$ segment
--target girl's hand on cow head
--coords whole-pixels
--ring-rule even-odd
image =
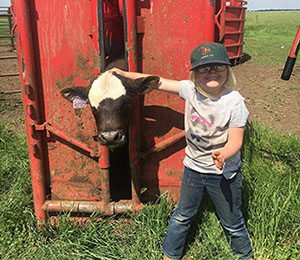
[[[214,162],[214,163],[218,169],[222,170],[224,165],[224,159],[222,153],[219,151],[213,151],[212,154],[212,158]]]
[[[125,72],[122,70],[116,67],[113,68],[108,71],[113,72],[115,72],[120,75],[125,76]]]

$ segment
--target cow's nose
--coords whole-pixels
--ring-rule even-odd
[[[120,131],[109,131],[107,132],[103,132],[99,133],[99,138],[100,144],[105,145],[115,144],[119,142],[121,139],[121,135]]]

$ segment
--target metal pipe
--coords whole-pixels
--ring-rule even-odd
[[[105,71],[106,65],[105,43],[105,36],[104,17],[104,11],[103,0],[98,0],[98,31],[98,38],[100,50],[99,49],[101,65],[100,70],[101,73]]]
[[[222,41],[225,33],[225,14],[226,4],[225,0],[221,0],[220,4],[220,8],[216,15],[215,16],[215,23],[217,26],[219,30],[219,36],[218,41]]]
[[[111,199],[110,188],[109,169],[110,165],[109,158],[109,152],[107,147],[105,146],[100,146],[101,155],[99,159],[99,165],[101,169],[101,182],[102,194],[102,198],[105,203],[109,203]],[[101,64],[100,67],[100,71],[101,73],[105,71],[106,65],[105,41],[105,37],[104,14],[104,9],[103,0],[98,0],[97,2],[98,18],[98,40],[100,59]]]
[[[200,42],[207,41],[215,42],[215,19],[214,21],[215,16],[215,9],[216,1],[214,1],[202,0],[202,4],[201,13],[199,19],[201,19],[202,20],[201,25],[201,36],[199,36],[199,38]]]
[[[7,77],[17,76],[21,75],[18,73],[8,73],[6,74],[0,74],[0,77]]]
[[[44,126],[46,130],[47,130],[51,133],[69,143],[89,153],[91,157],[99,157],[101,156],[101,152],[97,151],[94,151],[85,144],[76,139],[72,137],[71,137],[65,133],[48,124],[45,124]],[[37,128],[38,130],[42,130],[42,128]]]
[[[101,184],[102,198],[103,202],[107,204],[110,203],[111,199],[110,188],[109,169],[101,169],[100,174],[102,175],[100,176]]]
[[[33,195],[36,217],[39,222],[44,222],[46,216],[42,206],[46,199],[45,178],[45,169],[44,158],[45,148],[44,143],[45,133],[37,131],[32,126],[41,123],[42,119],[40,100],[42,100],[39,90],[41,86],[41,81],[39,81],[38,68],[36,64],[35,50],[34,31],[35,25],[31,23],[31,5],[32,1],[22,0],[11,0],[15,13],[14,17],[18,18],[14,21],[17,25],[17,40],[21,86],[30,85],[34,94],[29,97],[22,87],[25,120],[28,146],[30,161],[31,176],[32,180]],[[30,107],[33,109],[27,110],[26,108]]]
[[[22,93],[22,91],[20,90],[12,90],[10,91],[0,91],[0,94],[13,94]]]
[[[124,213],[128,211],[138,211],[145,206],[142,204],[136,204],[131,201],[126,201],[112,202],[107,204],[102,201],[101,202],[89,201],[78,201],[48,200],[43,204],[42,209],[45,211],[51,212],[64,211],[69,211],[81,213],[91,213],[95,212],[99,214],[108,216],[116,214]]]
[[[159,152],[178,142],[183,138],[185,137],[185,131],[183,130],[176,134],[171,136],[172,137],[167,138],[160,142],[155,144],[154,146],[147,151],[143,153],[141,153],[141,157],[144,158],[145,158],[150,154],[155,152]]]
[[[1,58],[0,56],[0,60],[9,59],[16,59],[19,57],[15,56],[2,56]],[[18,73],[18,75],[19,75],[19,74]]]
[[[129,137],[129,153],[131,173],[132,200],[137,206],[140,202],[140,170],[139,163],[140,139],[140,109],[141,105],[140,98],[139,96],[131,102],[130,120]],[[137,71],[137,46],[136,39],[137,41],[136,22],[136,4],[134,0],[123,0],[123,8],[124,30],[124,38],[126,51],[125,52],[125,56],[127,63],[127,67],[129,71]]]
[[[137,30],[136,9],[136,1],[134,0],[123,0],[123,12],[124,28],[124,32],[125,50],[126,48],[125,57],[128,64],[128,70],[131,71],[137,71],[137,35],[136,28]]]
[[[140,167],[138,166],[134,166],[136,167],[131,168],[131,184],[132,200],[134,203],[135,204],[140,204],[140,179],[139,175]]]

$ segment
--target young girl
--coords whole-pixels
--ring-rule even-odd
[[[252,259],[253,255],[252,247],[241,211],[242,179],[240,168],[241,164],[240,151],[243,141],[244,127],[247,121],[248,113],[243,97],[232,88],[237,84],[230,68],[230,63],[226,49],[221,43],[205,42],[195,48],[191,54],[191,73],[190,80],[178,81],[161,78],[159,89],[165,91],[178,94],[185,100],[186,155],[183,162],[184,169],[181,187],[180,201],[170,220],[168,230],[163,242],[162,249],[165,260],[182,259],[187,234],[200,205],[205,191],[207,191],[214,204],[221,223],[230,244],[233,254],[238,256],[240,260]],[[146,74],[131,72],[124,72],[116,69],[115,71],[127,77],[132,78],[144,77]]]

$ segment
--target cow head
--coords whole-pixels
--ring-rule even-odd
[[[126,136],[129,122],[130,104],[132,98],[139,94],[145,94],[158,87],[159,77],[155,76],[140,78],[133,80],[120,75],[115,72],[107,71],[100,75],[87,87],[74,87],[62,89],[61,93],[63,97],[72,102],[74,98],[79,97],[89,102],[95,119],[98,131],[98,140],[101,145],[107,146],[110,148],[116,147],[122,145],[126,140]]]

